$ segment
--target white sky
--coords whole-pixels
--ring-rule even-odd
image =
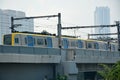
[[[62,18],[63,26],[68,26],[75,25],[73,26],[80,25],[94,25],[94,13],[96,6],[108,6],[110,9],[111,20],[111,24],[113,24],[115,20],[120,20],[120,8],[119,10],[120,6],[119,7],[120,3],[120,0],[0,0],[0,8],[3,9],[11,9],[15,10],[22,11],[26,12],[27,16],[32,16],[47,15],[56,14],[60,12],[62,14]],[[83,32],[88,33],[89,31],[90,30],[86,31],[88,29],[84,30],[83,31]]]

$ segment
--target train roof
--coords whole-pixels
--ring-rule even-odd
[[[93,42],[91,41],[98,42],[107,42],[105,41],[96,40],[86,39],[79,38],[67,37],[63,37],[61,38],[66,38],[70,39],[81,40],[90,41]]]
[[[106,41],[94,40],[90,39],[86,39],[86,41],[89,41],[93,42],[91,41],[100,42],[106,42]]]
[[[53,34],[48,34],[50,35],[44,34],[33,32],[16,32],[14,33],[10,33],[12,34],[16,34],[29,35],[42,36],[57,37],[59,37]],[[77,38],[69,36],[62,36],[62,38],[66,38],[74,40],[80,40],[89,41],[93,42],[91,41],[98,42],[104,42],[108,43],[105,41],[95,40],[87,39]],[[112,44],[116,44],[118,43],[109,42]],[[11,34],[7,34],[5,35],[9,35]]]
[[[50,35],[46,35],[48,34],[44,35],[46,34],[34,33],[22,32],[17,32],[13,33],[10,34],[17,34],[28,35],[41,36],[45,36],[54,37],[56,36]]]

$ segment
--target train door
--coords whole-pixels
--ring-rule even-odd
[[[63,48],[67,49],[68,47],[68,43],[69,45],[68,41],[69,40],[64,38],[63,41]]]
[[[80,40],[78,40],[78,48],[83,48],[84,46],[82,41]]]
[[[94,49],[99,49],[99,45],[98,42],[94,42]]]
[[[34,38],[32,36],[28,35],[27,38],[27,45],[30,46],[34,46]]]
[[[48,48],[52,48],[52,38],[51,37],[47,37],[46,41],[47,39],[47,46]]]

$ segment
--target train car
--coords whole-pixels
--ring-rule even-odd
[[[13,34],[8,34],[4,35],[3,40],[3,44],[5,45],[20,46],[38,47],[54,48],[59,48],[58,41],[58,37],[54,36],[46,35],[37,34],[23,33],[11,33]],[[62,48],[65,49],[85,49],[94,50],[109,51],[118,51],[118,45],[115,43],[110,43],[102,41],[92,40],[86,40],[75,38],[66,37],[62,37],[61,39],[62,43]]]
[[[58,48],[58,39],[54,36],[42,35],[38,34],[40,35],[34,34],[20,33],[14,33],[10,34],[4,35],[3,43],[4,42],[3,44],[5,45],[20,46],[26,46],[33,47],[31,46],[38,47],[43,47],[54,48]],[[53,44],[53,40],[54,42],[56,44]]]

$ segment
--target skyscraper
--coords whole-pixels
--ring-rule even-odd
[[[0,44],[2,44],[2,36],[5,34],[10,34],[11,32],[11,28],[10,30],[11,24],[11,17],[25,17],[26,16],[24,12],[20,11],[10,10],[1,10],[0,8]],[[33,32],[34,30],[34,23],[32,19],[28,19],[30,20],[18,20],[14,21],[14,24],[22,24],[22,26],[17,27],[16,30],[19,31],[28,31]]]
[[[97,25],[110,25],[110,9],[107,7],[96,7],[96,9],[94,13],[94,24]],[[110,29],[111,28],[107,27],[102,28],[104,27],[99,27],[94,29],[95,31],[94,30],[95,34],[99,34],[110,33]],[[110,37],[107,35],[103,35],[105,36],[96,36],[99,37]]]

